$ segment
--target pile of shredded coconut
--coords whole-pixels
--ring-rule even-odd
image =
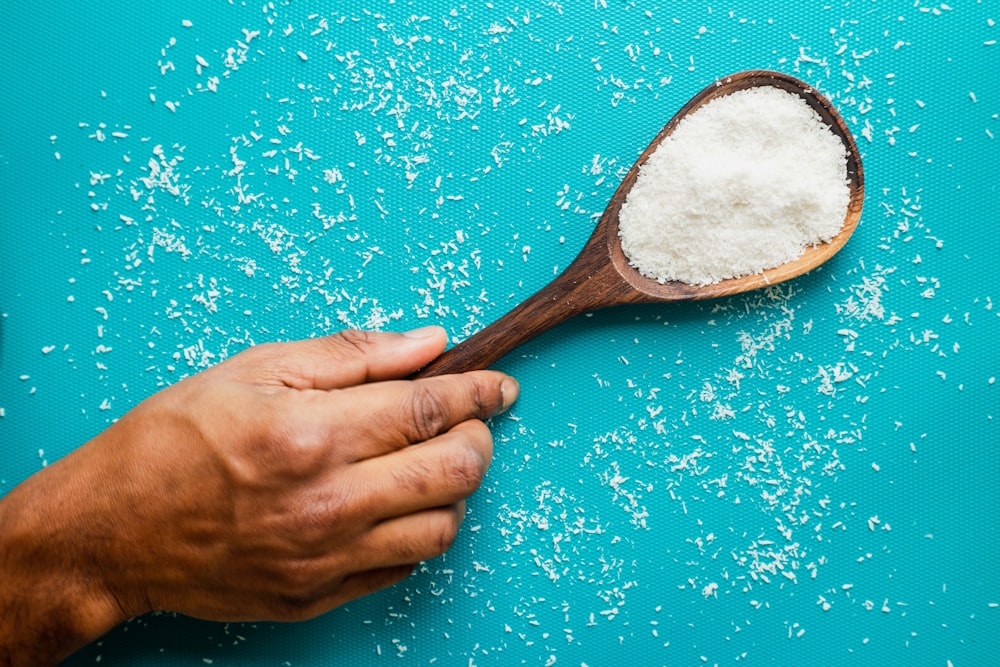
[[[677,281],[701,286],[763,271],[798,258],[806,247],[829,241],[842,227],[849,201],[845,145],[799,96],[768,85],[743,90],[715,99],[681,121],[644,164],[620,212],[619,233],[624,253],[641,274],[660,282]]]

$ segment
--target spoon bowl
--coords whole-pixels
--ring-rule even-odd
[[[697,94],[674,115],[643,152],[621,182],[589,239],[574,261],[554,280],[495,322],[446,352],[411,377],[419,378],[486,368],[519,345],[576,315],[615,305],[698,300],[732,295],[779,283],[801,275],[827,261],[846,243],[859,222],[864,198],[863,171],[856,144],[844,121],[831,103],[806,83],[782,73],[763,70],[748,70],[730,75],[710,85]],[[759,86],[772,86],[798,96],[807,103],[842,142],[847,155],[845,177],[849,191],[849,200],[842,228],[830,241],[807,247],[798,258],[762,272],[726,279],[709,285],[696,285],[675,281],[661,283],[642,274],[630,264],[621,247],[618,233],[619,213],[644,164],[683,119],[717,98],[742,90]]]

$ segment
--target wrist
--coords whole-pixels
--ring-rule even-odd
[[[104,551],[109,541],[93,519],[102,512],[94,481],[86,467],[87,453],[78,451],[28,479],[0,501],[0,665],[38,664],[54,663],[94,640],[129,617],[119,604],[109,585],[109,574],[116,566]]]

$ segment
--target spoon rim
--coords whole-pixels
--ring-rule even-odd
[[[663,127],[626,174],[604,212],[598,226],[604,226],[608,252],[615,270],[645,301],[678,301],[706,299],[736,294],[780,283],[803,274],[826,262],[844,246],[859,224],[864,198],[864,175],[860,156],[854,137],[834,105],[812,85],[785,73],[769,70],[744,70],[718,79],[691,98]],[[807,246],[798,258],[761,272],[725,279],[705,286],[676,281],[660,281],[643,275],[632,265],[622,249],[619,234],[619,216],[621,207],[635,183],[641,168],[682,120],[713,100],[739,91],[765,85],[775,87],[797,95],[807,103],[843,143],[846,151],[846,180],[849,190],[849,201],[841,230],[827,242]]]

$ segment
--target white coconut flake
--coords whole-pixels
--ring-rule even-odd
[[[842,227],[850,196],[846,180],[846,146],[799,96],[767,85],[737,92],[715,99],[680,122],[641,168],[635,184],[620,211],[619,230],[623,251],[639,272],[660,282],[679,281],[700,286],[763,271],[798,258],[807,247],[829,241]]]

